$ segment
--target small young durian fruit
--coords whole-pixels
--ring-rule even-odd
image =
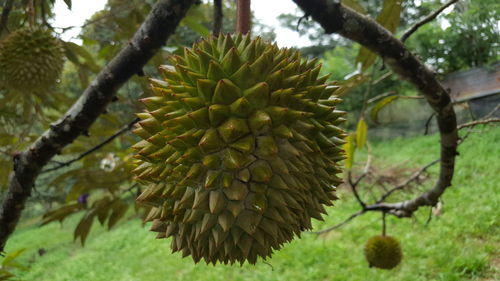
[[[364,251],[365,256],[368,262],[370,267],[374,267],[384,269],[391,269],[397,266],[401,262],[402,258],[402,253],[399,241],[394,238],[390,236],[379,235],[373,237],[368,240],[365,246]]]
[[[25,93],[41,93],[49,89],[55,84],[61,73],[63,68],[65,52],[60,40],[52,35],[50,30],[38,28],[20,28],[10,34],[0,42],[0,84],[4,87],[10,90],[14,90]]]

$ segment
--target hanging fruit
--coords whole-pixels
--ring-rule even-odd
[[[338,162],[345,158],[342,148],[345,135],[337,126],[343,122],[345,113],[334,108],[341,101],[333,95],[336,88],[326,82],[328,76],[318,77],[321,66],[314,60],[302,60],[298,51],[282,49],[261,39],[239,34],[206,38],[184,50],[184,55],[171,57],[172,66],[162,66],[163,80],[151,79],[154,96],[142,99],[147,111],[137,114],[141,120],[134,132],[143,139],[133,147],[137,150],[135,174],[138,181],[149,186],[136,200],[152,207],[146,220],[153,222],[152,230],[158,233],[158,238],[172,237],[172,251],[182,251],[183,256],[191,255],[196,263],[202,258],[208,263],[256,262],[258,257],[269,257],[273,251],[311,227],[311,218],[319,219],[336,198],[335,191],[342,179],[335,175],[341,172]]]

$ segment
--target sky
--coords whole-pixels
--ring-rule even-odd
[[[306,36],[299,36],[298,33],[288,29],[280,27],[277,17],[282,13],[295,13],[297,8],[295,4],[289,0],[251,0],[251,8],[258,20],[266,25],[273,26],[277,35],[276,42],[281,47],[298,47],[310,45],[310,42]],[[55,20],[52,24],[56,27],[81,26],[92,14],[104,8],[107,0],[72,0],[72,11],[69,10],[63,0],[56,0],[54,11],[56,15]],[[78,42],[76,38],[80,32],[80,28],[74,28],[65,32],[61,37],[65,40],[72,40]]]

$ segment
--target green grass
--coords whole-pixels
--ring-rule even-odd
[[[425,224],[429,211],[428,207],[421,209],[413,219],[399,219],[388,216],[388,233],[398,238],[402,244],[404,255],[402,264],[392,271],[369,269],[363,255],[363,245],[368,238],[380,233],[380,213],[369,213],[356,219],[344,227],[321,237],[306,233],[274,254],[272,259],[254,265],[234,266],[195,264],[188,258],[182,259],[180,254],[170,254],[168,240],[154,240],[154,235],[136,219],[121,223],[109,232],[95,225],[85,247],[72,242],[72,233],[77,219],[73,218],[61,225],[54,223],[43,227],[27,226],[20,228],[8,243],[7,250],[27,248],[20,261],[30,265],[30,272],[18,272],[21,280],[54,281],[67,281],[188,280],[335,280],[369,281],[386,280],[402,281],[435,280],[499,280],[500,219],[498,209],[500,205],[500,145],[500,130],[496,128],[475,128],[477,132],[461,145],[453,187],[448,190],[443,198],[444,205],[442,215],[433,218],[429,225]],[[405,168],[416,168],[438,157],[437,135],[373,144],[375,157],[374,164],[379,171],[403,162]],[[319,230],[339,222],[359,208],[349,192],[344,191],[337,205],[329,209],[329,215],[324,222],[316,223],[315,229]],[[48,251],[42,257],[37,254],[39,247]],[[363,192],[364,198],[370,198],[369,193]],[[433,177],[425,186],[432,184]]]

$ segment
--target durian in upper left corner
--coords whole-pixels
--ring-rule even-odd
[[[49,89],[54,85],[62,72],[64,61],[64,49],[60,40],[52,35],[50,30],[38,28],[21,28],[11,33],[0,42],[0,85],[10,90],[16,90],[25,93],[29,93],[33,92],[40,93]]]

